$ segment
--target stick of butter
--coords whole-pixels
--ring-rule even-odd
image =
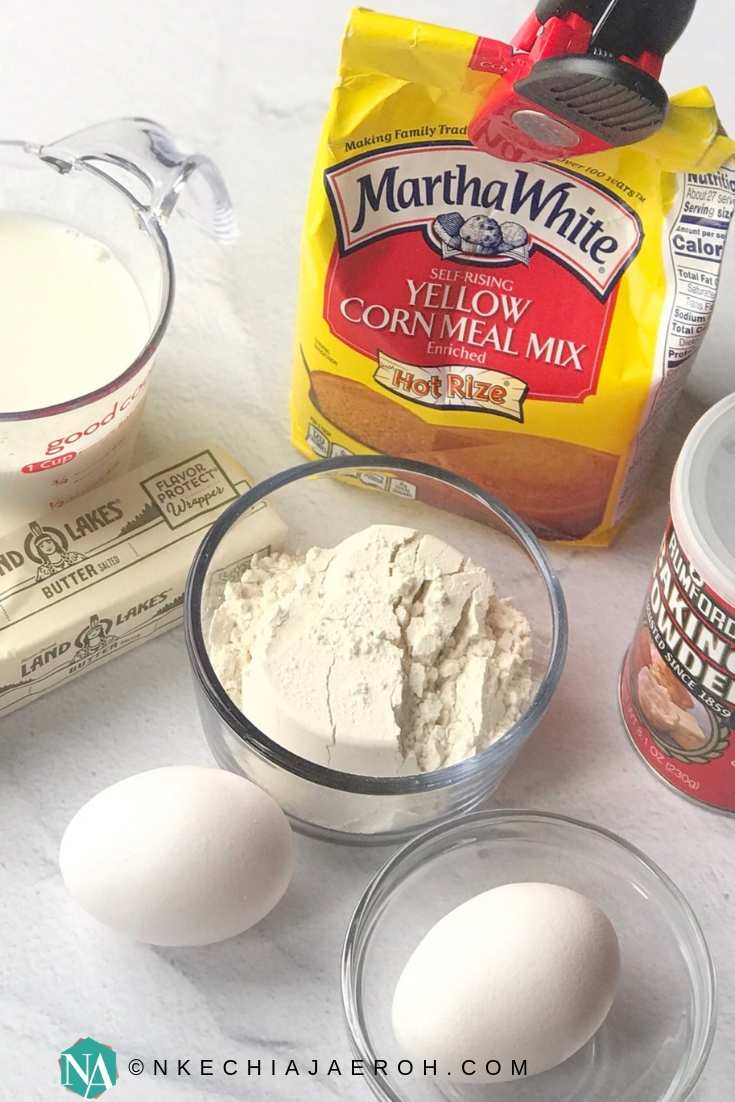
[[[175,626],[182,620],[184,588],[189,567],[203,536],[225,507],[253,485],[242,465],[219,447],[196,445],[162,457],[0,537],[0,717],[95,666]],[[254,553],[281,546],[287,528],[268,504],[259,502],[247,515],[248,520],[236,525],[226,546],[230,561],[216,564],[227,576],[245,563]]]

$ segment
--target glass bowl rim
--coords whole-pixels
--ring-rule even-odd
[[[375,1056],[362,1027],[362,1006],[357,994],[363,954],[356,952],[366,922],[378,902],[381,906],[368,930],[371,934],[392,894],[404,881],[402,877],[385,887],[405,861],[443,835],[449,836],[455,830],[504,820],[525,822],[561,824],[598,837],[622,850],[646,869],[677,904],[679,916],[686,921],[700,977],[704,983],[707,1006],[698,1053],[694,1053],[690,1044],[686,1079],[666,1102],[682,1102],[690,1096],[701,1076],[711,1052],[717,1025],[717,980],[713,959],[699,920],[684,893],[660,866],[636,846],[607,828],[562,814],[522,808],[497,808],[467,813],[431,827],[409,840],[387,859],[371,878],[351,916],[344,940],[341,958],[341,986],[343,1015],[354,1052],[369,1068]],[[391,1084],[366,1073],[369,1086],[380,1102],[406,1102],[405,1096],[395,1092]]]
[[[500,501],[471,482],[441,468],[417,461],[384,455],[364,455],[311,461],[288,468],[259,482],[226,508],[210,528],[197,551],[188,574],[184,599],[185,639],[192,669],[209,702],[233,734],[269,763],[321,786],[357,794],[378,795],[399,795],[442,788],[475,774],[511,741],[531,733],[545,712],[557,687],[566,657],[568,630],[566,605],[561,585],[544,550],[528,526]],[[208,657],[201,620],[201,598],[208,568],[215,551],[233,524],[253,506],[276,491],[303,479],[339,471],[364,468],[392,469],[431,477],[466,493],[478,500],[508,526],[533,562],[545,585],[551,616],[551,640],[549,656],[544,675],[529,706],[517,722],[499,739],[473,757],[429,772],[398,777],[362,775],[339,771],[308,760],[282,747],[258,729],[230,699],[221,686]]]

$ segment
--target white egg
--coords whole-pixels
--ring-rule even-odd
[[[69,894],[96,919],[140,941],[161,945],[200,945],[229,938],[253,926],[273,908],[289,885],[294,863],[293,835],[285,815],[271,797],[242,777],[220,769],[186,766],[161,768],[134,775],[101,791],[83,806],[68,825],[60,847],[60,869]]]
[[[394,1033],[403,1052],[418,1063],[436,1061],[441,1075],[447,1072],[458,1078],[503,1082],[513,1078],[525,1059],[528,1076],[553,1068],[576,1052],[595,1034],[607,1016],[615,996],[620,970],[619,945],[613,926],[603,911],[585,896],[564,887],[542,883],[506,884],[474,897],[445,916],[429,930],[408,961],[396,986],[392,1009]]]

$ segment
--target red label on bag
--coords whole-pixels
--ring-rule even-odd
[[[461,144],[424,143],[360,156],[327,171],[325,181],[337,228],[337,242],[326,281],[324,315],[334,336],[377,362],[374,378],[382,387],[420,404],[448,409],[467,408],[521,419],[525,399],[580,402],[595,392],[620,276],[638,251],[642,237],[639,218],[614,195],[565,169],[545,165],[523,166],[505,164]]]

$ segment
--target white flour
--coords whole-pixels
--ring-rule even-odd
[[[304,556],[277,554],[255,560],[238,583],[229,583],[210,627],[210,656],[223,687],[250,720],[275,741],[303,757],[345,771],[370,775],[396,775],[431,770],[470,757],[500,737],[521,716],[531,696],[529,621],[495,593],[489,573],[440,540],[404,527],[376,525],[354,534],[332,549],[312,549]]]

